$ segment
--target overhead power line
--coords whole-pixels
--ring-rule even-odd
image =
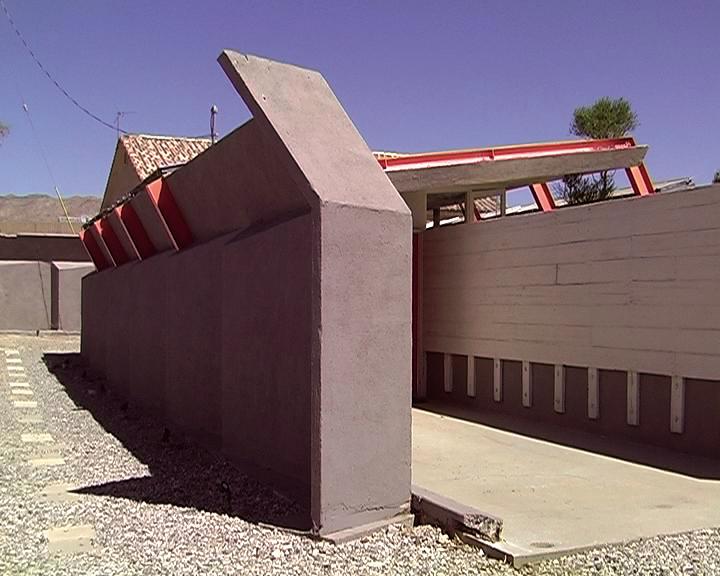
[[[89,110],[78,102],[52,75],[43,65],[37,57],[15,23],[4,1],[0,0],[0,5],[11,27],[36,64],[45,75],[68,100],[83,113],[104,126],[120,133],[126,134],[127,132],[112,124],[107,122]]]

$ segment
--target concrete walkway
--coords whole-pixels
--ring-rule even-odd
[[[503,538],[517,556],[532,556],[703,528],[720,526],[720,480],[697,478],[536,439],[480,424],[421,410],[413,409],[413,483],[503,519],[504,524]],[[676,470],[685,456],[669,455]]]

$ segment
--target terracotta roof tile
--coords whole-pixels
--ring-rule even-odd
[[[134,134],[121,135],[121,139],[129,158],[136,170],[141,180],[145,178],[159,168],[188,162],[205,150],[211,145],[211,140],[207,138],[176,137]]]

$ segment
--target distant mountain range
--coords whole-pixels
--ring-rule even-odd
[[[54,196],[34,194],[24,196],[8,195],[0,196],[0,234],[35,233],[71,233],[59,200]],[[72,196],[63,199],[76,232],[78,231],[80,223],[86,218],[94,216],[100,210],[101,198],[89,196]]]

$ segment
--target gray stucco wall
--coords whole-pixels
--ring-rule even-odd
[[[307,526],[321,535],[389,519],[409,511],[410,487],[411,315],[411,214],[319,73],[246,55],[225,52],[219,61],[253,114],[254,118],[168,177],[165,182],[195,241],[179,251],[165,239],[172,228],[142,194],[131,200],[159,255],[87,276],[83,281],[83,357],[121,393],[175,425],[226,451],[233,460],[290,490],[307,509]]]
[[[70,331],[81,331],[81,281],[84,276],[94,271],[94,265],[90,263],[68,262],[51,262],[51,328],[55,330]]]
[[[0,235],[0,260],[13,260],[66,261],[89,262],[89,258],[78,236],[74,235],[34,234],[20,234],[16,235]]]
[[[49,330],[51,319],[51,283],[50,264],[46,262],[13,260],[12,261],[0,260],[0,330]]]
[[[252,235],[232,233],[181,252],[160,254],[141,264],[133,263],[86,277],[83,282],[85,306],[94,310],[87,315],[83,331],[83,353],[93,368],[106,375],[112,388],[138,405],[209,444],[221,448],[238,462],[290,489],[309,509],[310,459],[310,308],[309,303],[310,257],[310,217],[306,215],[280,223]]]

